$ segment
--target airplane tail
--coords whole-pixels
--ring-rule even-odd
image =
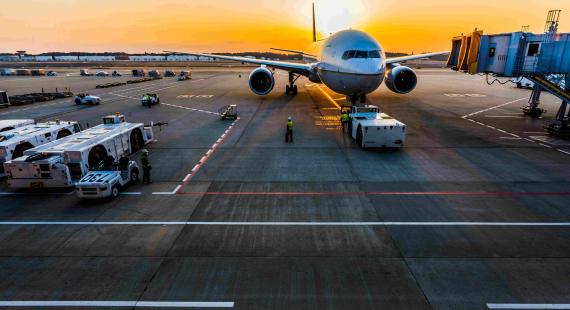
[[[312,26],[313,42],[317,42],[316,33],[315,15],[315,6],[313,2],[312,4]]]

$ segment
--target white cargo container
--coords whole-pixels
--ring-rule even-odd
[[[384,113],[381,113],[377,106],[369,105],[363,106],[352,106],[349,116],[349,133],[361,148],[399,148],[404,145],[406,133],[406,125]]]
[[[0,132],[16,129],[16,128],[36,123],[33,119],[10,119],[8,120],[0,120]]]
[[[152,124],[148,128],[141,123],[126,123],[123,115],[105,116],[102,124],[83,131],[79,133],[24,152],[24,156],[4,164],[5,170],[8,177],[8,185],[13,188],[71,187],[92,168],[97,167],[105,157],[111,156],[116,159],[135,153],[153,140]]]
[[[23,156],[25,151],[71,135],[80,131],[82,127],[76,122],[66,122],[57,121],[27,125],[8,131],[0,132],[0,166],[0,176],[4,175],[4,168],[3,163],[10,160]]]

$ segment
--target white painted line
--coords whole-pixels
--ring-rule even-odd
[[[182,182],[187,182],[191,176],[191,174],[187,174],[185,178],[184,178]]]
[[[141,192],[122,192],[119,194],[124,195],[140,195],[143,193]]]
[[[212,145],[212,149],[213,149],[217,148],[218,144],[219,143],[216,143]]]
[[[219,139],[215,142],[219,144],[222,140],[220,137]]]
[[[176,194],[180,189],[182,185],[177,185],[173,191],[172,190],[172,194]]]
[[[206,159],[206,156],[203,156],[200,160],[199,162],[202,163],[204,163]]]
[[[551,146],[541,143],[537,143],[540,145],[544,147],[551,148],[553,148]]]
[[[519,140],[522,138],[518,137],[498,137],[501,139],[515,140]]]
[[[483,117],[490,118],[524,118],[524,116],[506,115],[486,115]]]
[[[488,309],[535,309],[533,310],[540,309],[570,309],[570,304],[513,304],[515,303],[509,304],[500,304],[488,303],[487,306]]]
[[[505,106],[512,103],[527,99],[527,97],[523,97],[525,98],[521,98],[510,101],[493,107],[488,108],[465,115],[467,117],[479,114],[490,110]]]
[[[153,195],[173,195],[173,193],[171,192],[152,192]]]
[[[0,306],[13,307],[131,307],[129,308],[138,307],[185,308],[234,308],[234,302],[201,302],[203,301],[191,302],[155,301],[0,301]]]
[[[199,168],[199,164],[196,164],[192,169],[191,171],[193,172]]]
[[[570,155],[570,152],[560,149],[558,149],[556,150],[565,154]]]
[[[497,129],[495,127],[488,125],[485,126],[492,129]]]
[[[165,225],[226,226],[394,226],[411,227],[418,226],[422,227],[437,226],[479,227],[570,227],[570,222],[236,222],[212,221],[208,222],[190,221],[123,221],[125,222],[103,221],[99,222],[93,221],[72,222],[70,221],[32,221],[21,222],[13,221],[0,221],[0,225],[60,225],[85,225],[89,226],[98,225]],[[163,193],[173,195],[172,191]]]
[[[545,132],[543,131],[539,132],[524,132],[522,133],[533,134],[545,134]]]
[[[212,153],[212,149],[209,149],[206,153],[207,157],[208,156]]]

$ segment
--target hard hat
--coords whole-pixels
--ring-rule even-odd
[[[142,150],[143,155],[148,155],[149,151],[145,149]]]
[[[290,116],[289,115],[288,120],[292,120],[292,117]]]

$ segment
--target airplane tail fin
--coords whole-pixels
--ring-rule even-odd
[[[316,33],[315,15],[315,6],[313,2],[312,4],[312,26],[313,42],[317,42]]]

